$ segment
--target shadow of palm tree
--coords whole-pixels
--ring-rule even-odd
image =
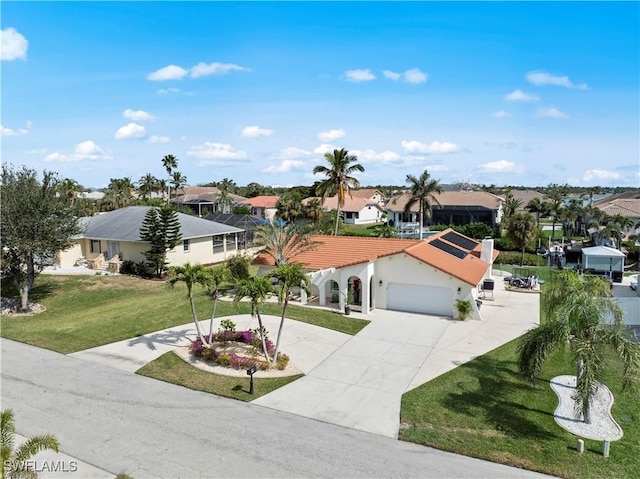
[[[133,346],[137,344],[146,344],[149,350],[157,350],[157,344],[160,344],[174,346],[179,346],[188,344],[192,341],[188,336],[189,333],[195,337],[196,332],[194,327],[194,331],[190,329],[186,330],[169,330],[146,335],[142,335],[128,341],[128,345]]]
[[[514,437],[523,436],[539,439],[549,439],[558,436],[550,430],[545,428],[528,418],[531,414],[541,414],[553,417],[553,413],[533,407],[534,399],[540,392],[524,381],[517,372],[515,362],[498,360],[486,356],[482,356],[459,367],[473,370],[473,376],[478,380],[477,384],[459,383],[460,391],[448,394],[443,400],[443,405],[449,409],[475,417],[481,416],[497,430]],[[527,391],[531,394],[523,394],[518,391]]]

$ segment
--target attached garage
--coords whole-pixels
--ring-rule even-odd
[[[443,316],[452,316],[453,308],[453,294],[450,288],[419,285],[403,283],[389,283],[387,291],[387,309],[392,310],[418,313]]]

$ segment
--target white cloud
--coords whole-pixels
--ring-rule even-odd
[[[398,80],[401,78],[401,74],[398,73],[390,70],[383,70],[383,74],[385,78],[393,80]]]
[[[517,89],[512,92],[506,95],[505,95],[504,99],[508,101],[514,101],[527,102],[538,101],[539,97],[533,94],[526,93],[519,89]]]
[[[145,127],[136,123],[132,122],[118,129],[115,135],[115,138],[120,140],[125,139],[141,139],[146,138],[147,134]]]
[[[243,128],[241,132],[241,136],[247,138],[254,138],[273,136],[276,132],[272,129],[263,128],[259,126],[248,126]]]
[[[403,76],[406,83],[417,84],[424,83],[428,80],[428,75],[417,68],[413,68],[404,72]]]
[[[135,111],[131,109],[126,109],[123,113],[123,117],[135,121],[148,121],[153,120],[156,118],[147,112],[140,110]]]
[[[317,138],[324,143],[328,143],[337,139],[342,138],[346,135],[345,129],[333,129],[326,131],[318,133]]]
[[[12,61],[18,59],[26,60],[27,55],[28,43],[29,43],[23,35],[18,32],[15,28],[10,27],[0,30],[0,61]]]
[[[355,155],[358,159],[364,163],[391,163],[398,162],[401,158],[399,154],[395,152],[391,151],[386,151],[378,152],[371,149],[365,150],[351,150],[349,153]]]
[[[587,170],[583,177],[584,182],[597,181],[607,181],[620,179],[621,175],[618,173],[613,171],[598,169],[590,169],[592,170]]]
[[[321,144],[312,151],[316,154],[320,154],[324,155],[326,153],[331,153],[336,149],[340,149],[336,146],[331,144]]]
[[[312,153],[309,151],[305,150],[295,147],[287,147],[272,155],[271,154],[271,158],[276,159],[290,159],[310,156]]]
[[[347,81],[358,83],[361,82],[375,80],[376,76],[368,69],[357,69],[353,70],[349,70],[345,71],[344,75]]]
[[[568,119],[569,115],[553,107],[543,108],[539,109],[536,113],[536,117],[546,117],[560,119]]]
[[[434,141],[428,144],[414,140],[410,141],[402,140],[401,145],[405,151],[411,153],[424,153],[428,154],[449,153],[454,153],[460,151],[460,147],[454,143],[446,142]]]
[[[176,88],[167,88],[165,89],[161,89],[157,90],[157,94],[164,95],[166,95],[170,93],[176,93],[180,92],[180,89]]]
[[[479,168],[482,172],[489,173],[493,173],[514,172],[516,169],[516,165],[512,162],[505,160],[500,160],[492,162],[485,163],[480,165]]]
[[[46,162],[61,161],[59,162],[70,161],[74,161],[73,159],[69,160],[67,156],[59,152],[54,152],[45,156],[44,161]]]
[[[249,71],[249,69],[236,64],[214,62],[209,64],[201,62],[190,69],[190,76],[193,78],[197,78],[212,75],[220,75],[229,73],[231,71]]]
[[[498,118],[507,118],[512,116],[510,113],[503,110],[492,113],[492,116]]]
[[[282,161],[280,165],[273,165],[268,167],[263,170],[263,172],[272,173],[281,173],[288,172],[294,170],[299,170],[305,168],[305,164],[303,161],[286,159]]]
[[[234,148],[229,144],[210,142],[206,142],[203,144],[189,147],[186,154],[202,160],[199,164],[202,165],[216,164],[224,161],[225,160],[238,160],[246,158],[247,155],[245,151]]]
[[[149,143],[169,143],[171,139],[167,136],[152,135],[148,140]]]
[[[588,87],[585,83],[575,84],[566,76],[555,76],[545,72],[539,71],[537,72],[529,72],[524,76],[530,83],[536,86],[550,85],[561,86],[567,88],[574,88],[584,90],[588,89]]]
[[[94,142],[89,140],[77,144],[75,148],[75,155],[76,159],[81,160],[98,160],[111,159],[111,157],[100,147]]]
[[[15,129],[7,128],[1,125],[0,126],[0,136],[16,136],[23,135],[28,133],[28,129],[23,128],[19,129]]]
[[[153,81],[160,81],[180,79],[187,75],[188,71],[181,67],[174,65],[170,65],[148,74],[146,78]]]

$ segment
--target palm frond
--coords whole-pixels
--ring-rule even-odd
[[[19,462],[25,461],[32,457],[41,451],[49,449],[59,453],[59,443],[56,437],[52,434],[42,434],[30,438],[17,448],[14,454],[14,458]]]

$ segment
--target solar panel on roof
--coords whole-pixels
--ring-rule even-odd
[[[449,244],[444,242],[439,239],[436,239],[428,243],[429,244],[439,249],[460,259],[464,259],[468,253]]]
[[[469,251],[473,250],[477,244],[476,242],[465,237],[455,232],[451,231],[442,236],[443,239],[460,247]]]

